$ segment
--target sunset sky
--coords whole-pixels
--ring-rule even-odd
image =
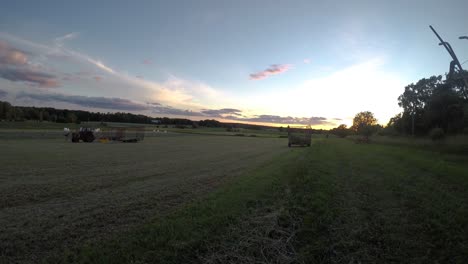
[[[153,116],[183,117],[195,120],[203,119],[281,125],[310,124],[317,128],[330,128],[342,123],[350,125],[353,116],[359,111],[372,111],[381,124],[386,124],[389,118],[400,112],[397,100],[406,85],[421,78],[448,72],[450,58],[429,28],[432,24],[442,37],[451,43],[461,62],[468,60],[468,40],[458,40],[459,36],[468,35],[468,0],[442,1],[311,1],[241,1],[129,1],[125,0],[101,1],[2,1],[0,12],[0,99],[16,105],[44,106],[105,112],[123,111]]]

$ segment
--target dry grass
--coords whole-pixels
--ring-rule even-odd
[[[284,205],[276,204],[269,206],[262,204],[255,204],[250,213],[235,224],[230,225],[223,236],[221,236],[219,243],[209,244],[207,251],[204,255],[199,256],[200,262],[209,264],[213,263],[301,263],[298,258],[298,254],[293,246],[296,241],[296,233],[300,226],[300,220],[294,217]],[[288,199],[276,202],[283,203]],[[287,192],[281,195],[288,195]]]

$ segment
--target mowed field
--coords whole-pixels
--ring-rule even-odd
[[[8,139],[0,141],[1,156],[0,191],[0,257],[7,262],[37,262],[46,256],[91,240],[99,240],[125,231],[137,225],[141,225],[211,191],[224,182],[243,174],[287,150],[285,139],[228,137],[192,135],[169,133],[147,138],[142,142],[134,144],[72,144],[61,139]]]
[[[468,156],[431,148],[380,143],[358,144],[348,139],[313,137],[311,148],[287,148],[285,138],[240,137],[169,133],[156,135],[136,144],[71,144],[58,139],[1,140],[2,156],[0,227],[0,255],[3,262],[84,263],[466,263],[468,253]]]

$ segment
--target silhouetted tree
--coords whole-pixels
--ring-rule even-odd
[[[422,117],[423,117],[422,113],[426,105],[430,99],[434,91],[438,86],[442,84],[442,76],[440,75],[438,76],[432,76],[428,78],[424,78],[420,80],[415,84],[410,84],[406,86],[403,94],[399,96],[398,101],[399,106],[403,108],[405,116],[410,116],[411,126],[411,134],[415,135],[416,125],[417,123],[421,124],[423,122]]]
[[[334,134],[339,137],[343,138],[347,136],[352,132],[348,129],[346,124],[340,124],[339,126],[331,130],[331,133]]]
[[[434,91],[427,105],[424,115],[427,126],[427,128],[441,128],[446,133],[455,133],[463,131],[464,123],[464,109],[462,97],[448,84],[440,85]]]
[[[368,111],[357,113],[353,120],[353,124],[351,128],[353,130],[367,139],[380,128],[377,126],[377,120],[374,116],[372,112]]]

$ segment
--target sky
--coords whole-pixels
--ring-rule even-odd
[[[445,41],[450,42],[461,62],[468,60],[468,40],[459,40],[459,36],[468,35],[468,0],[431,1],[377,1],[293,1],[242,1],[203,0],[197,1],[129,1],[125,0],[93,1],[42,0],[38,1],[7,0],[0,3],[0,99],[16,105],[39,106],[106,112],[126,112],[139,113],[155,117],[182,117],[194,120],[207,119],[281,126],[292,125],[311,125],[316,128],[331,128],[341,124],[351,125],[353,116],[360,111],[372,111],[381,124],[386,124],[391,117],[401,112],[397,99],[407,85],[422,78],[447,73],[451,59],[428,26],[433,25]]]

